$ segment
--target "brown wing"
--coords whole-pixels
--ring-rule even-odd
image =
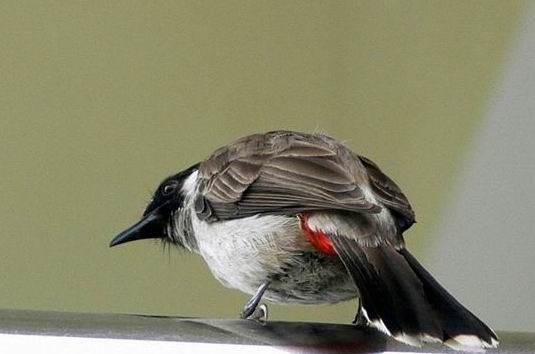
[[[331,209],[375,213],[381,210],[379,206],[367,201],[360,187],[366,177],[361,173],[357,173],[358,167],[350,151],[342,145],[325,136],[282,131],[271,132],[271,133],[248,136],[218,150],[200,166],[199,173],[201,192],[196,201],[196,211],[201,219],[214,220],[235,219],[260,214],[287,214],[313,210]]]
[[[415,223],[415,214],[408,200],[396,183],[390,179],[387,175],[383,173],[375,163],[366,157],[355,155],[362,163],[365,167],[375,195],[386,207],[394,211],[401,231],[408,229],[411,225]]]

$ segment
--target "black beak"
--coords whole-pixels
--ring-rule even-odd
[[[154,210],[154,211],[144,216],[141,220],[118,235],[110,241],[110,247],[112,247],[124,243],[137,240],[153,238],[163,238],[163,232],[162,227],[160,221],[162,219],[158,210]]]

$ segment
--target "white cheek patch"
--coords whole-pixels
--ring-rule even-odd
[[[195,171],[189,175],[184,181],[182,186],[181,191],[184,195],[188,197],[192,196],[195,192],[198,173],[198,171]]]

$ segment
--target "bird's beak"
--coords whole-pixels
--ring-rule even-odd
[[[110,243],[110,247],[112,247],[124,243],[137,240],[153,238],[159,238],[163,237],[162,228],[160,221],[161,219],[160,213],[155,209],[154,211],[146,215],[138,222],[132,226],[122,232],[112,239]]]

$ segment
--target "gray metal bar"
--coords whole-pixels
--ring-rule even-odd
[[[40,349],[46,349],[46,345],[52,345],[54,350],[58,350],[63,342],[69,342],[72,349],[73,341],[78,339],[86,343],[99,343],[110,350],[110,345],[126,345],[136,342],[138,350],[142,343],[156,349],[156,343],[164,342],[167,346],[189,352],[202,351],[224,352],[226,346],[232,346],[234,353],[237,344],[255,352],[279,352],[304,353],[308,352],[321,353],[374,353],[383,352],[450,353],[455,352],[440,345],[429,345],[422,348],[409,347],[387,338],[375,330],[359,328],[352,325],[282,322],[272,321],[264,325],[248,320],[217,320],[137,315],[97,314],[13,310],[0,310],[0,348],[5,348],[6,342],[12,346],[21,346],[39,343]],[[535,334],[525,333],[499,332],[501,343],[500,348],[490,352],[505,353],[535,353]],[[81,348],[92,348],[84,344]]]

